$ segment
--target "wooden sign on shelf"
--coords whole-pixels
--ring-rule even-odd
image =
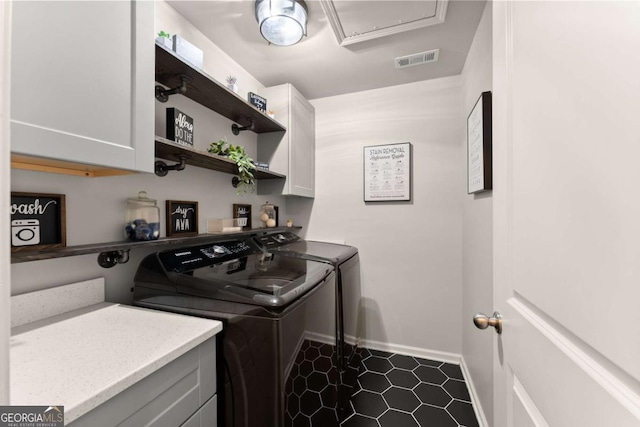
[[[28,250],[66,247],[66,219],[65,194],[28,193],[11,192],[11,251],[15,252]]]
[[[198,201],[182,201],[166,200],[166,233],[167,237],[172,236],[192,236],[198,234]]]
[[[243,229],[251,229],[252,225],[251,217],[252,213],[251,204],[233,204],[233,218],[247,218],[246,226],[243,227]]]

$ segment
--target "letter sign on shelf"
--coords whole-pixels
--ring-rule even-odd
[[[258,109],[263,112],[266,112],[267,106],[267,100],[264,98],[252,92],[249,92],[248,97],[248,99],[249,103]]]
[[[175,108],[166,108],[166,138],[175,142],[178,144],[193,147],[194,143],[194,119]]]
[[[166,233],[167,237],[172,236],[192,236],[198,234],[198,201],[182,201],[166,200]]]
[[[12,192],[10,209],[11,219],[11,248],[12,252],[40,249],[66,247],[66,240],[65,195],[59,194],[44,194]]]

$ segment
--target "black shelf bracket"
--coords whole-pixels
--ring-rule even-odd
[[[118,264],[123,264],[129,262],[129,257],[130,249],[125,250],[105,252],[99,253],[97,260],[99,265],[104,268],[111,268]]]
[[[157,100],[163,103],[166,103],[171,95],[178,94],[185,94],[187,91],[187,85],[191,80],[185,75],[180,75],[179,78],[181,82],[180,86],[170,89],[164,89],[162,86],[158,85],[155,86],[155,96]]]
[[[186,166],[186,160],[189,156],[182,154],[178,156],[180,162],[170,166],[165,163],[164,161],[158,160],[155,163],[155,175],[162,177],[166,176],[170,170],[174,170],[179,171],[184,170]]]
[[[231,127],[233,135],[238,135],[242,131],[249,130],[254,131],[255,129],[255,124],[253,119],[249,119],[250,123],[250,125],[241,127],[234,123]]]

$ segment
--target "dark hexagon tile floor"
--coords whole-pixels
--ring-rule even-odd
[[[348,417],[341,423],[341,427],[419,427],[424,426],[447,427],[479,427],[460,367],[456,365],[375,350],[362,349],[362,364],[354,394],[351,399],[351,408],[347,411]]]

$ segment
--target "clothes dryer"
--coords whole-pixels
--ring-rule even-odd
[[[310,323],[306,332],[311,341],[315,340],[336,345],[337,365],[340,376],[338,402],[339,416],[344,415],[348,408],[348,402],[354,390],[360,365],[361,359],[359,348],[362,337],[363,326],[359,254],[357,248],[352,246],[318,241],[304,240],[293,232],[281,232],[268,233],[254,238],[264,250],[283,255],[296,259],[312,260],[329,264],[334,268],[336,277],[335,296],[336,314],[336,332],[332,336],[323,323]]]

